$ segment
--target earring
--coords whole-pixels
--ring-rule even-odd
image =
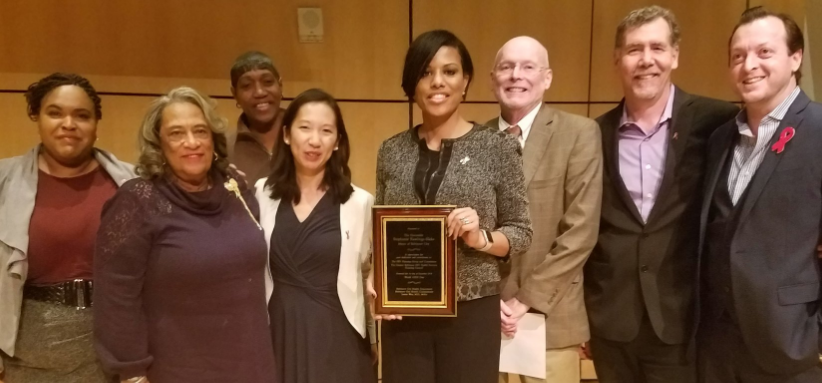
[[[289,145],[289,141],[288,140],[284,140],[284,143],[287,145]]]
[[[239,103],[235,103],[236,108],[241,109],[241,107]]]
[[[332,150],[336,151],[340,148],[336,147]]]
[[[214,161],[218,161],[219,159],[219,157],[215,151],[214,153]]]

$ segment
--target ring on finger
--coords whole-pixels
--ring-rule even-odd
[[[465,225],[470,224],[471,222],[468,218],[464,217],[463,217],[461,218],[460,219],[460,220],[464,226]]]

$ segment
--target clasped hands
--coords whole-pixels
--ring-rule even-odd
[[[505,301],[500,300],[501,333],[509,337],[513,337],[516,333],[519,320],[529,311],[530,307],[527,305],[521,302],[516,298],[512,298],[511,300]]]

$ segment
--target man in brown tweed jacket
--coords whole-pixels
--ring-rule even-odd
[[[535,39],[523,36],[510,40],[498,52],[491,75],[495,94],[501,108],[501,116],[486,123],[490,127],[508,132],[516,136],[523,147],[523,164],[533,230],[533,240],[530,249],[523,256],[513,258],[509,276],[502,282],[501,305],[502,332],[515,335],[517,322],[526,312],[537,312],[546,316],[546,383],[579,383],[579,346],[590,338],[583,296],[583,266],[597,241],[602,191],[602,161],[600,129],[593,120],[554,109],[542,103],[544,94],[550,86],[552,77],[547,50]],[[501,374],[501,382],[516,382],[515,377]],[[543,381],[522,376],[526,383]]]

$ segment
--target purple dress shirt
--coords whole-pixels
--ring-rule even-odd
[[[672,112],[675,89],[672,84],[666,107],[659,121],[653,129],[646,133],[634,122],[628,120],[627,112],[624,108],[618,132],[619,152],[619,169],[621,177],[642,218],[646,221],[655,203],[659,189],[664,173],[668,142],[668,133]]]

